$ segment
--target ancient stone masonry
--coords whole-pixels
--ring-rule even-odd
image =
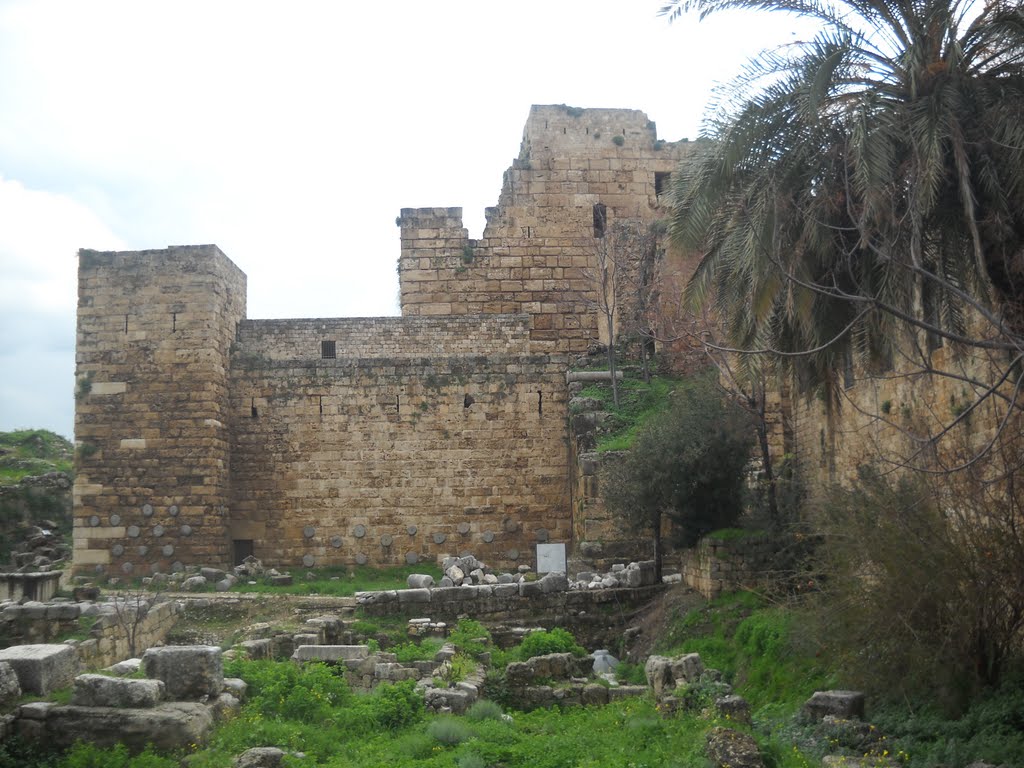
[[[481,240],[469,240],[459,208],[403,209],[400,217],[402,248],[399,269],[403,315],[468,315],[502,313],[525,313],[531,315],[530,338],[564,352],[585,351],[599,333],[593,306],[595,286],[585,273],[594,264],[595,243],[616,220],[633,219],[649,223],[664,215],[659,206],[659,194],[665,193],[670,175],[691,145],[685,142],[667,143],[657,138],[655,126],[643,112],[632,110],[584,110],[559,105],[532,107],[518,157],[506,173],[498,206],[487,210],[487,223]]]
[[[246,278],[215,245],[120,253],[79,252],[74,571],[139,576],[197,565],[226,567],[252,553],[272,566],[304,566],[412,563],[444,553],[475,552],[498,566],[532,562],[537,542],[573,543],[565,375],[572,358],[599,339],[588,270],[605,229],[621,218],[649,223],[660,217],[659,195],[689,144],[659,141],[653,125],[641,111],[532,107],[519,157],[505,176],[498,206],[489,210],[483,238],[469,240],[458,208],[404,209],[401,214],[401,318],[246,320]]]

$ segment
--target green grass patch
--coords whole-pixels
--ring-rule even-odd
[[[596,383],[588,386],[580,392],[579,397],[592,398],[601,401],[603,409],[612,415],[600,428],[597,443],[598,452],[627,450],[632,446],[638,434],[649,421],[668,409],[673,393],[688,386],[693,379],[679,379],[662,376],[652,376],[649,383],[631,375],[627,375],[619,383],[619,407],[614,406],[611,383]]]

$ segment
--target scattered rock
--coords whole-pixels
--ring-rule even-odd
[[[720,727],[713,727],[706,736],[705,754],[716,768],[764,768],[764,762],[761,756],[759,747],[751,736],[737,731]]]

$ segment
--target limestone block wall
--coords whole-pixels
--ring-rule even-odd
[[[728,540],[711,536],[701,539],[695,547],[682,552],[681,571],[684,583],[711,600],[724,592],[747,588],[753,588],[764,581],[764,573],[771,555],[771,545],[767,536],[752,536]]]
[[[149,605],[144,615],[136,623],[134,610],[126,608],[124,621],[119,620],[116,613],[99,614],[90,628],[88,639],[66,641],[74,645],[81,665],[85,669],[100,669],[132,656],[128,633],[129,628],[134,630],[136,643],[135,650],[139,655],[147,648],[162,643],[178,618],[182,608],[177,602],[166,601]],[[26,605],[9,605],[0,612],[0,637],[3,647],[18,645],[60,642],[60,638],[78,633],[82,630],[81,617],[85,616],[82,605],[68,602]]]
[[[668,143],[657,139],[655,125],[641,112],[633,110],[577,109],[559,106],[532,106],[518,159],[506,173],[498,205],[487,210],[487,223],[481,240],[469,240],[459,208],[403,209],[400,218],[402,249],[399,265],[402,315],[526,313],[532,317],[531,338],[561,352],[580,352],[600,336],[594,311],[595,287],[585,272],[593,267],[598,238],[618,219],[630,218],[650,222],[665,215],[659,204],[659,193],[667,189],[669,176],[690,146],[687,142]]]
[[[394,564],[433,560],[438,554],[470,552],[497,568],[532,562],[536,542],[570,540],[566,430],[565,357],[538,353],[529,338],[529,318],[522,316],[467,316],[242,322],[232,358],[231,419],[233,437],[231,539],[251,543],[257,558],[283,565]]]
[[[923,445],[910,437],[937,433],[960,416],[975,399],[975,388],[964,381],[935,374],[886,371],[877,376],[855,367],[844,386],[839,407],[830,417],[820,399],[795,396],[785,400],[787,451],[797,456],[801,473],[808,489],[825,493],[834,483],[850,486],[857,483],[859,467],[875,464],[884,456],[883,469],[893,469],[900,460],[923,464],[936,454],[950,466],[955,466],[993,440],[1005,416],[1005,403],[994,397],[988,399],[964,418],[939,445],[938,454],[922,453]],[[984,356],[953,358],[950,348],[942,347],[930,352],[931,364],[936,370],[952,370],[956,375],[981,381],[996,381],[998,374]],[[1011,420],[1009,430],[1019,432],[1019,426]],[[951,451],[964,452],[958,459]],[[1014,397],[1008,386],[1004,394]]]
[[[238,322],[245,316],[246,278],[215,246],[189,246],[137,252],[99,252],[83,250],[79,255],[79,290],[76,366],[76,476],[73,494],[74,522],[74,564],[77,572],[94,570],[141,575],[189,561],[229,565],[226,510],[229,503],[228,356]]]

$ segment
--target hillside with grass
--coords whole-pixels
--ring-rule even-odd
[[[73,463],[73,446],[68,440],[50,431],[41,429],[29,429],[0,433],[0,563],[7,562],[13,549],[31,527],[37,525],[58,530],[62,535],[69,536],[71,528],[71,494]]]
[[[72,473],[73,447],[68,440],[50,431],[42,429],[27,429],[8,432],[0,432],[0,485],[9,485],[14,484],[29,476],[40,476],[54,472]]]

